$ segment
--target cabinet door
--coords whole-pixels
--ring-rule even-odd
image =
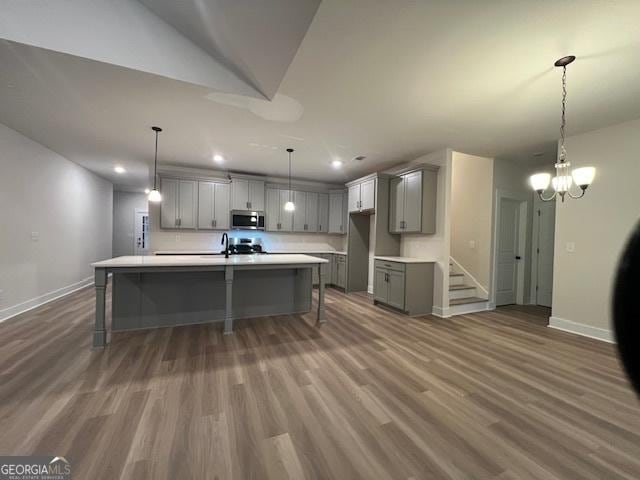
[[[335,255],[332,255],[331,264],[332,264],[331,269],[331,282],[329,282],[333,285],[337,285],[338,283],[337,275],[338,271],[337,267],[338,255],[333,254]]]
[[[405,192],[405,185],[404,176],[392,178],[390,181],[390,195],[389,218],[389,231],[392,233],[401,233],[403,229]]]
[[[342,193],[331,193],[329,201],[329,233],[344,233],[343,228],[343,199],[344,197]]]
[[[307,227],[306,218],[306,206],[307,196],[306,192],[294,191],[292,196],[295,207],[293,214],[293,231],[298,232],[305,232]]]
[[[293,212],[284,210],[284,206],[290,200],[289,190],[280,190],[279,193],[280,197],[279,212],[279,227],[278,231],[292,232],[293,228]],[[293,200],[293,193],[291,197]]]
[[[405,276],[404,272],[399,272],[392,270],[388,270],[388,295],[387,304],[396,308],[403,310],[405,309]]]
[[[278,231],[280,226],[280,217],[279,213],[280,209],[280,191],[276,189],[266,189],[266,197],[265,226],[267,231]]]
[[[160,185],[162,198],[161,205],[161,228],[178,228],[178,180],[174,179],[161,178]]]
[[[337,283],[336,281],[337,286],[341,287],[342,288],[346,288],[346,263],[343,258],[338,260],[336,264],[337,270]]]
[[[417,232],[421,231],[422,205],[422,172],[414,172],[404,176],[404,181],[405,189],[404,193],[405,197],[404,205],[404,219],[403,232]]]
[[[369,210],[375,208],[375,179],[374,179],[363,182],[361,185],[361,189],[360,198],[361,202],[360,206],[362,210]]]
[[[249,181],[244,179],[232,179],[232,210],[245,210],[249,209]]]
[[[251,180],[248,186],[248,201],[249,203],[248,208],[252,210],[259,211],[264,211],[265,205],[265,191],[264,182]]]
[[[346,191],[343,195],[342,206],[343,207],[342,212],[342,219],[340,231],[345,234],[346,234],[348,230],[349,220],[349,214],[347,206],[347,195]]]
[[[214,197],[215,183],[211,182],[198,182],[198,221],[197,223],[198,229],[211,229],[215,228],[215,213],[214,209],[215,202]]]
[[[312,192],[307,192],[306,197],[306,232],[310,232],[314,233],[318,231],[318,193]]]
[[[354,185],[348,188],[348,212],[360,212],[361,189],[361,185]]]
[[[178,198],[179,228],[186,229],[195,229],[197,224],[197,182],[188,180],[180,180],[178,191],[179,193]]]
[[[228,230],[230,227],[230,184],[216,183],[214,187],[214,227],[217,229],[221,229]]]
[[[387,303],[388,297],[387,270],[380,268],[376,268],[374,274],[374,300],[380,302]]]
[[[318,210],[317,231],[321,233],[325,233],[329,232],[329,195],[320,193],[318,196]]]

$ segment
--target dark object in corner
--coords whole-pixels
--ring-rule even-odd
[[[640,221],[627,244],[618,266],[613,295],[613,312],[615,335],[620,356],[625,369],[637,394],[640,394]]]

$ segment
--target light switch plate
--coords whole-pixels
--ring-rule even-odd
[[[35,242],[39,240],[39,232],[31,232],[31,241],[33,241]]]
[[[476,244],[475,240],[470,240],[468,243],[470,249],[474,249],[476,248]]]
[[[570,253],[576,252],[575,251],[575,242],[567,242],[566,245],[566,251]]]

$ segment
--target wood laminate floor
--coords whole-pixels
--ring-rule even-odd
[[[56,454],[70,459],[75,479],[301,479],[305,478],[368,479],[636,479],[640,477],[640,407],[620,368],[612,345],[545,328],[540,313],[514,308],[444,319],[429,316],[413,319],[372,306],[367,295],[346,295],[330,288],[327,294],[328,323],[318,330],[313,324],[314,314],[238,321],[235,336],[222,337],[220,325],[184,327],[114,335],[105,351],[90,350],[94,305],[93,289],[87,289],[0,324],[0,454]]]

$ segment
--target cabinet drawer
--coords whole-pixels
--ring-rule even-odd
[[[380,260],[376,259],[375,262],[375,268],[380,268],[403,272],[405,271],[405,265],[404,263],[394,262],[384,260]]]

